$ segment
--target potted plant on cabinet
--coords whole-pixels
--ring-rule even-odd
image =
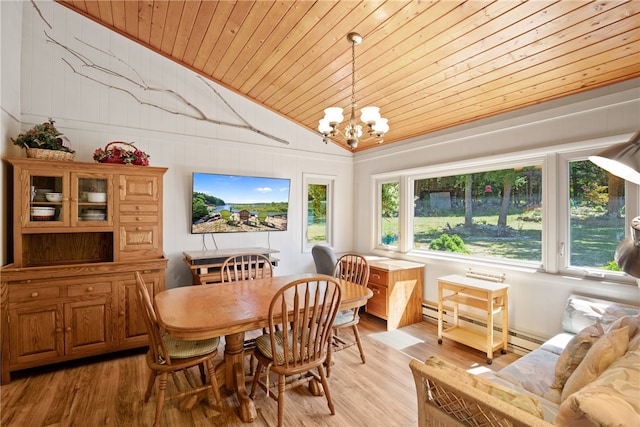
[[[69,147],[69,140],[65,137],[55,128],[53,119],[49,119],[48,121],[41,124],[36,125],[27,131],[18,135],[15,139],[11,138],[12,144],[25,148],[27,152],[27,157],[54,160],[73,160],[76,152]]]

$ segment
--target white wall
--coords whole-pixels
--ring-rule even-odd
[[[280,250],[280,264],[275,271],[278,275],[303,271],[314,271],[311,255],[302,251],[302,173],[333,174],[336,180],[336,204],[340,208],[335,220],[336,248],[343,250],[351,249],[353,237],[352,154],[332,144],[325,145],[319,136],[211,82],[229,104],[257,129],[287,141],[286,145],[244,129],[218,125],[183,116],[196,113],[166,92],[159,94],[142,91],[114,76],[108,76],[82,64],[60,45],[47,40],[45,32],[55,41],[84,55],[89,61],[131,78],[138,72],[146,85],[176,91],[211,119],[237,124],[243,124],[202,80],[192,72],[138,45],[51,1],[37,1],[37,5],[46,21],[41,18],[30,2],[2,2],[2,12],[10,11],[12,21],[21,22],[14,9],[23,9],[22,31],[9,32],[3,21],[3,43],[22,47],[10,53],[22,53],[21,69],[10,69],[12,90],[21,92],[19,108],[6,101],[22,124],[23,131],[52,117],[59,130],[69,137],[76,152],[76,161],[91,162],[94,150],[112,141],[134,141],[137,147],[150,154],[151,165],[169,168],[164,180],[164,250],[169,260],[166,286],[171,287],[192,282],[181,252],[215,247],[211,235],[190,235],[191,176],[193,171],[291,178],[288,232],[216,234],[215,239],[219,248],[267,246]],[[124,88],[147,102],[182,112],[173,114],[137,102],[128,94],[100,84],[72,71],[63,58],[71,63],[77,71],[106,84]],[[25,156],[7,140],[22,131],[14,128],[3,132],[2,150]],[[3,189],[4,207],[11,203]],[[6,64],[3,48],[3,73]]]
[[[355,216],[359,219],[355,224],[355,251],[370,252],[425,263],[424,300],[437,302],[437,277],[450,274],[464,274],[470,265],[452,261],[377,251],[371,248],[371,230],[375,229],[371,208],[374,191],[371,175],[463,160],[476,159],[515,151],[566,145],[588,140],[632,133],[640,128],[640,79],[592,91],[490,119],[436,133],[392,146],[373,149],[355,155]],[[571,278],[560,275],[512,270],[495,267],[496,272],[506,271],[510,298],[509,328],[537,337],[548,337],[561,330],[561,313],[568,295],[573,292],[640,303],[640,291],[637,286],[626,284],[604,283],[598,280]],[[480,270],[491,270],[490,266],[474,266]]]

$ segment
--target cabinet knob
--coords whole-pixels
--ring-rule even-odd
[[[124,311],[120,311],[119,314],[120,316],[124,316],[125,314],[125,312]]]
[[[65,329],[66,332],[70,332],[71,331],[71,327],[69,326],[68,325]]]
[[[32,292],[31,295],[32,298],[35,298],[39,296],[39,293],[37,292]]]
[[[373,278],[380,279],[380,275],[378,274],[373,274],[372,276]]]
[[[61,333],[62,331],[62,329],[61,328],[57,328],[55,329],[56,333]]]
[[[140,206],[135,206],[135,210],[139,211],[141,208]]]
[[[371,289],[374,294],[380,294],[380,290],[376,288],[373,288]]]
[[[140,217],[136,217],[136,221],[140,221],[143,219]]]
[[[143,229],[140,227],[136,227],[136,231],[140,231]]]
[[[87,288],[87,292],[93,292],[94,288],[91,286]]]

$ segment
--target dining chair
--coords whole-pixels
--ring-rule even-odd
[[[227,282],[245,280],[250,280],[260,278],[272,277],[273,274],[271,260],[263,254],[239,254],[228,257],[223,263],[221,269],[221,282]]]
[[[311,250],[315,265],[317,274],[333,275],[335,268],[337,260],[335,252],[333,248],[325,245],[314,245]]]
[[[186,341],[175,338],[163,332],[158,323],[156,313],[145,282],[140,272],[135,272],[137,301],[148,332],[149,344],[149,350],[146,356],[146,362],[151,371],[144,399],[145,403],[149,401],[157,376],[160,375],[156,406],[154,427],[159,427],[163,407],[165,401],[194,396],[204,391],[208,391],[210,403],[213,403],[210,397],[214,396],[218,407],[222,409],[222,401],[215,373],[213,362],[214,357],[218,354],[219,337],[195,341]],[[173,374],[181,370],[192,388],[188,390],[181,391],[171,396],[166,396],[167,381],[169,374]],[[188,375],[186,370],[192,367],[198,366],[203,374],[202,364],[207,369],[208,381],[203,375],[202,386],[197,386],[193,378]]]
[[[362,363],[366,363],[364,351],[362,345],[358,328],[359,319],[359,307],[339,311],[333,326],[333,331],[328,350],[327,361],[327,376],[331,375],[332,353],[352,346],[356,343],[359,350]],[[343,279],[361,286],[368,287],[369,266],[365,257],[359,254],[351,253],[343,255],[337,260],[333,274],[337,278]],[[339,331],[350,327],[355,339],[348,341],[339,336]]]
[[[283,425],[285,391],[307,383],[311,386],[317,386],[317,380],[321,383],[331,414],[335,415],[335,410],[331,397],[324,366],[331,329],[341,302],[341,286],[335,278],[324,275],[320,275],[293,281],[278,290],[271,301],[268,314],[269,320],[269,333],[256,338],[256,348],[254,353],[258,361],[258,365],[253,381],[250,397],[255,398],[258,386],[265,391],[267,395],[278,402],[278,427]],[[278,378],[274,384],[270,384],[270,373],[277,374]],[[261,376],[266,369],[266,374],[261,381]]]
[[[273,273],[272,265],[270,259],[262,254],[239,254],[228,257],[224,262],[221,268],[222,283],[246,280],[252,280],[258,278],[263,278],[272,277]],[[254,373],[255,359],[253,356],[253,350],[255,347],[255,338],[246,338],[243,344],[245,354],[251,354],[249,365],[249,376]],[[245,334],[253,337],[257,335],[255,332],[251,331]],[[265,328],[261,333],[266,333]]]

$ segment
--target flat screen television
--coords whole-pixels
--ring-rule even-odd
[[[290,179],[284,178],[274,178],[194,172],[192,179],[192,201],[191,234],[250,232],[277,231],[287,231]]]

